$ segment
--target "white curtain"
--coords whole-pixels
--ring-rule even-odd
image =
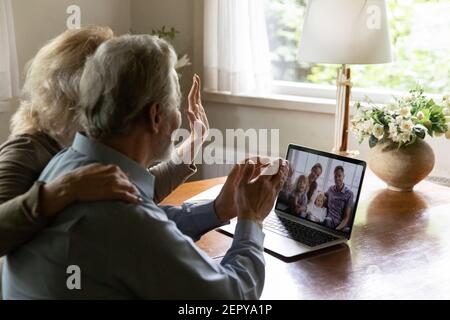
[[[264,1],[260,0],[204,0],[204,85],[205,89],[216,91],[225,91],[235,94],[269,94],[271,79],[270,55],[264,8]]]
[[[0,100],[6,100],[18,96],[19,88],[19,76],[15,38],[13,18],[11,0],[0,0]]]

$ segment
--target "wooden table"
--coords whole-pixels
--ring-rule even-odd
[[[351,240],[348,245],[343,245],[308,255],[293,262],[285,262],[266,253],[266,281],[262,299],[450,299],[450,188],[425,181],[416,186],[415,192],[401,193],[386,190],[382,182],[368,170],[364,183]],[[174,191],[163,203],[177,205],[187,199],[217,184],[224,183],[225,177],[184,184]],[[222,256],[231,245],[231,239],[215,230],[203,236],[197,244],[212,257]]]

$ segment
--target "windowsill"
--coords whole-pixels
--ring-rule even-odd
[[[204,101],[223,103],[245,106],[307,112],[327,114],[335,114],[336,104],[336,87],[329,85],[323,85],[275,80],[272,82],[272,93],[268,95],[237,95],[222,91],[204,90]],[[366,88],[357,88],[352,88],[350,106],[350,112],[352,115],[356,111],[353,106],[356,101],[365,101],[367,98],[374,103],[378,105],[383,105],[392,101],[394,96],[400,97],[408,95],[408,92],[388,89]],[[431,98],[437,101],[442,100],[442,95],[436,94],[426,93],[427,97]]]
[[[205,90],[203,94],[203,100],[206,102],[214,102],[230,104],[244,106],[285,110],[306,112],[328,114],[335,115],[336,100],[332,99],[300,96],[290,95],[273,94],[264,96],[234,95],[226,92],[212,91]],[[353,102],[349,103],[352,106]],[[351,114],[353,108],[351,107]]]

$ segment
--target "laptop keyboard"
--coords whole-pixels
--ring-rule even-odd
[[[292,239],[307,245],[313,247],[329,242],[333,241],[338,239],[338,238],[328,234],[319,231],[314,229],[292,221],[272,213],[264,220],[263,226],[264,228],[276,233]]]

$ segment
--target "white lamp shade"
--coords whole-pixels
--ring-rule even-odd
[[[384,63],[392,61],[386,6],[385,0],[309,0],[306,11],[299,52],[299,60],[305,62],[342,64],[369,64]]]

